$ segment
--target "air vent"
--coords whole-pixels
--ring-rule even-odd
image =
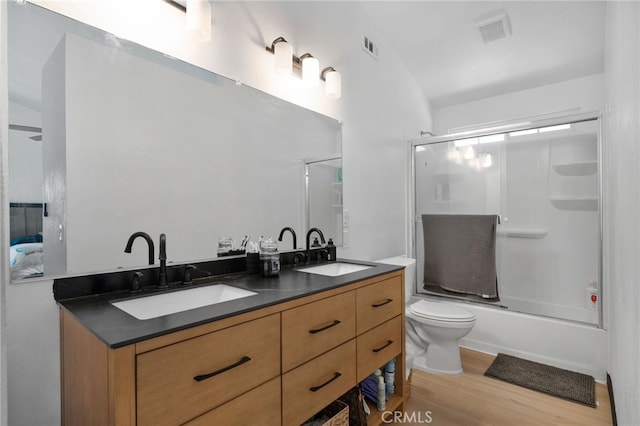
[[[366,52],[375,59],[377,60],[378,58],[378,47],[371,39],[366,36],[363,36],[363,42],[362,47],[365,52]]]
[[[509,37],[511,34],[511,27],[508,15],[504,11],[500,10],[483,15],[474,21],[474,25],[478,28],[481,34],[483,42],[487,44]]]

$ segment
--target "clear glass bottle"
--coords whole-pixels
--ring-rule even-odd
[[[260,243],[260,266],[262,275],[266,277],[279,276],[280,264],[279,253],[277,247],[277,242],[270,237],[263,239]]]

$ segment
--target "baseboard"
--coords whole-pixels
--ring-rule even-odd
[[[553,366],[571,371],[575,371],[584,374],[593,376],[597,382],[605,384],[606,379],[605,375],[600,375],[590,366],[572,362],[572,361],[537,355],[537,354],[520,350],[516,350],[500,345],[493,344],[467,338],[463,338],[460,342],[460,346],[476,351],[494,355],[502,353],[530,360],[536,362]]]
[[[615,406],[613,388],[612,381],[611,377],[607,371],[606,377],[607,379],[607,385],[610,402],[612,419],[612,424],[613,426],[617,426],[617,419]]]

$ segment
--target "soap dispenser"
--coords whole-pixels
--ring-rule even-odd
[[[328,255],[327,256],[327,260],[330,261],[336,261],[336,247],[333,241],[330,237],[329,239],[326,246]]]

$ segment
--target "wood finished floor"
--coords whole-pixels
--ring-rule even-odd
[[[458,376],[437,375],[413,370],[410,396],[405,410],[408,415],[397,424],[421,425],[428,424],[440,426],[477,426],[492,425],[496,426],[557,425],[612,425],[610,402],[606,385],[596,382],[596,396],[599,406],[595,409],[485,376],[484,373],[495,357],[462,348],[461,355],[464,373]],[[429,411],[429,415],[424,414]]]

